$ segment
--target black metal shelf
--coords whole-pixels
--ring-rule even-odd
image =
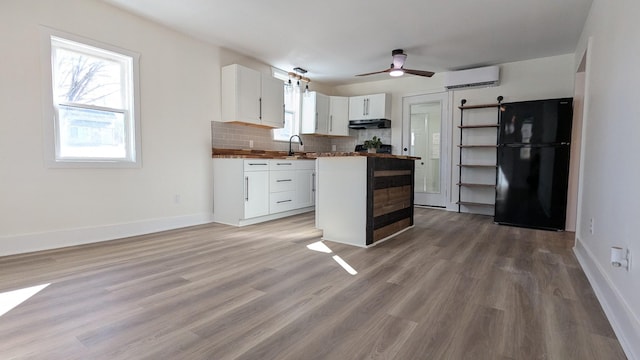
[[[480,124],[476,125],[459,125],[458,128],[463,129],[475,129],[488,128],[499,127],[499,124]]]
[[[471,202],[463,201],[459,201],[455,203],[460,206],[459,207],[463,205],[466,206],[477,206],[494,207],[495,205],[496,204],[485,203]]]
[[[475,183],[459,183],[455,184],[458,186],[469,187],[478,187],[495,188],[496,186],[497,185],[493,184]]]
[[[468,167],[485,168],[497,168],[497,165],[491,164],[457,164],[457,166],[462,167]]]
[[[459,148],[496,148],[497,146],[498,145],[482,144],[478,144],[476,145],[458,145]]]
[[[488,108],[497,107],[501,106],[502,96],[497,97],[497,103],[484,104],[472,105],[465,105],[466,103],[466,99],[462,99],[461,104],[458,109],[464,110],[471,109],[475,109]]]
[[[460,148],[459,155],[459,162],[457,165],[459,169],[459,179],[457,184],[458,188],[458,200],[456,203],[458,206],[458,212],[461,212],[461,206],[473,206],[494,207],[494,204],[462,201],[462,187],[479,188],[496,188],[495,184],[469,183],[462,182],[462,173],[464,168],[469,168],[492,169],[495,171],[496,183],[497,181],[497,164],[463,164],[463,149],[488,149],[495,148],[497,153],[497,144],[463,144],[463,130],[473,129],[494,128],[498,131],[500,126],[502,109],[502,104],[503,96],[497,96],[497,103],[490,104],[466,105],[467,99],[462,99],[459,108],[461,110],[460,119],[460,124],[458,127],[460,130],[460,139],[458,147]],[[496,123],[484,124],[464,124],[464,111],[472,109],[486,109],[488,108],[496,108],[497,112],[497,119]]]

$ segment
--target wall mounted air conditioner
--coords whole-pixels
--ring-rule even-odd
[[[490,66],[486,67],[465,70],[448,72],[444,74],[444,85],[447,90],[463,89],[475,87],[480,87],[497,86],[499,83],[499,66]]]

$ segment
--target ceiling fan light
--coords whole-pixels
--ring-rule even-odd
[[[394,77],[398,77],[403,75],[404,73],[405,72],[401,69],[395,69],[389,72],[389,74],[390,76]]]

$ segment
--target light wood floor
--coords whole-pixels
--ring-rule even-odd
[[[542,231],[494,225],[490,217],[416,208],[415,227],[393,239],[368,250],[327,242],[333,253],[314,252],[305,246],[320,239],[320,232],[313,228],[313,213],[253,226],[238,228],[216,224],[67,249],[0,258],[0,292],[47,283],[48,287],[0,318],[0,359],[412,359],[625,359],[624,354],[570,248],[572,234]],[[333,258],[337,254],[359,273],[350,276]]]

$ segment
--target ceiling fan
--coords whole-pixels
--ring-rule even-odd
[[[420,70],[416,70],[408,69],[403,68],[407,56],[402,49],[396,49],[392,51],[392,57],[393,59],[389,69],[369,73],[359,74],[355,76],[365,76],[382,73],[389,73],[390,76],[397,77],[401,76],[406,73],[419,76],[430,77],[434,75],[434,72]]]

